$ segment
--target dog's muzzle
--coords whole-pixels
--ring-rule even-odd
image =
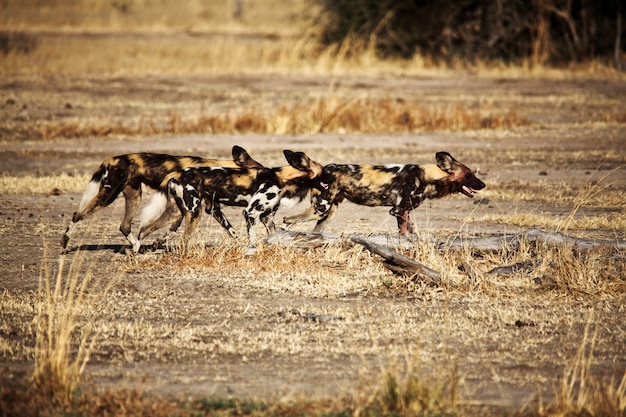
[[[476,193],[476,191],[471,188],[466,186],[462,186],[461,191],[463,194],[471,198],[473,198]]]

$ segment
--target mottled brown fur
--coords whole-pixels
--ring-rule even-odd
[[[438,152],[436,156],[437,164],[423,165],[343,165],[333,164],[325,166],[318,183],[312,193],[312,206],[303,213],[285,219],[285,223],[295,223],[310,220],[318,220],[314,231],[321,231],[325,225],[335,214],[339,205],[345,198],[357,204],[369,206],[391,206],[390,214],[397,219],[400,234],[414,233],[414,229],[409,217],[410,211],[417,207],[426,199],[440,198],[455,193],[462,193],[471,198],[475,191],[484,188],[485,184],[466,166],[456,160],[448,152]]]
[[[158,188],[165,177],[173,171],[195,166],[257,167],[263,167],[242,148],[235,145],[232,150],[233,160],[221,160],[192,156],[175,156],[166,154],[144,153],[135,153],[106,158],[92,177],[83,195],[79,208],[74,214],[61,240],[61,245],[65,248],[77,223],[92,214],[110,205],[122,192],[125,198],[125,213],[119,229],[132,245],[136,245],[137,241],[131,233],[131,222],[138,209],[141,200],[142,190],[142,184],[154,189]]]

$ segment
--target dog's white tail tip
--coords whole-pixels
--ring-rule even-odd
[[[91,201],[98,195],[100,188],[100,181],[90,181],[87,185],[85,190],[83,193],[79,206],[78,212],[81,214]]]

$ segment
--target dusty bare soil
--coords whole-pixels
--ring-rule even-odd
[[[590,320],[599,342],[594,347],[593,373],[604,379],[620,379],[626,369],[626,330],[623,293],[611,296],[540,292],[534,286],[535,272],[498,278],[494,285],[509,288],[501,298],[482,291],[463,292],[428,288],[398,294],[383,283],[396,279],[385,270],[360,272],[360,266],[334,263],[315,250],[301,255],[321,258],[319,270],[272,273],[259,267],[260,259],[243,259],[238,269],[220,272],[210,268],[161,269],[140,263],[164,255],[150,254],[133,258],[124,251],[126,242],[117,230],[124,205],[120,200],[78,226],[67,258],[80,255],[96,265],[96,274],[124,274],[112,293],[105,317],[112,323],[96,347],[85,374],[95,388],[132,388],[179,398],[222,396],[264,399],[356,396],[380,378],[382,369],[404,370],[414,359],[428,376],[456,372],[460,382],[461,405],[514,410],[541,397],[549,400],[581,343],[585,325]],[[9,76],[0,81],[0,174],[14,176],[92,173],[105,156],[140,151],[227,156],[233,143],[245,147],[256,159],[268,165],[283,165],[281,149],[302,150],[321,163],[431,163],[435,152],[445,150],[477,171],[488,185],[484,203],[459,196],[426,203],[412,214],[419,229],[436,237],[516,233],[528,227],[489,220],[512,213],[532,213],[550,218],[568,215],[572,208],[555,201],[507,201],[488,191],[508,182],[522,187],[542,183],[578,189],[609,173],[610,185],[605,192],[626,187],[625,163],[626,125],[603,120],[618,115],[626,100],[626,86],[620,81],[570,80],[486,79],[470,75],[449,78],[389,77],[361,79],[287,76],[229,77],[194,76],[104,77],[51,75],[47,76]],[[396,134],[205,135],[34,140],[16,134],[37,123],[78,119],[131,124],[142,118],[165,122],[171,113],[194,115],[298,100],[328,92],[330,88],[351,94],[398,97],[422,97],[425,103],[473,106],[488,100],[494,108],[515,109],[532,123],[516,130]],[[61,235],[80,199],[80,193],[43,194],[0,195],[2,291],[16,297],[34,297],[42,264],[54,271]],[[1,352],[3,366],[19,378],[32,366],[33,331],[26,316],[17,318],[2,308],[1,338],[15,350]],[[329,233],[395,233],[395,222],[385,208],[367,208],[344,203],[329,228]],[[624,240],[626,231],[620,227],[568,231],[574,235]],[[211,219],[203,219],[199,238],[215,245],[228,240]],[[575,216],[606,214],[625,209],[623,201],[612,208],[582,206]],[[245,234],[239,209],[225,211],[239,230]],[[333,315],[341,319],[320,322],[308,320],[304,313]],[[280,210],[276,220],[305,208],[305,204]],[[337,280],[332,268],[344,271],[344,281]],[[311,223],[293,227],[297,230],[311,230]]]

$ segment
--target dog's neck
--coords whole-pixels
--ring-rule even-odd
[[[442,170],[437,165],[431,164],[433,165],[426,165],[421,168],[424,170],[424,187],[421,195],[422,199],[438,199],[454,193],[455,191],[455,183],[448,181],[450,174]]]
[[[424,173],[424,180],[427,182],[432,182],[439,181],[443,179],[449,175],[449,174],[444,171],[434,164],[429,164],[422,166]]]
[[[284,184],[288,183],[295,180],[299,178],[308,178],[309,176],[307,172],[301,171],[291,166],[284,166],[279,169],[276,174],[280,181]]]

